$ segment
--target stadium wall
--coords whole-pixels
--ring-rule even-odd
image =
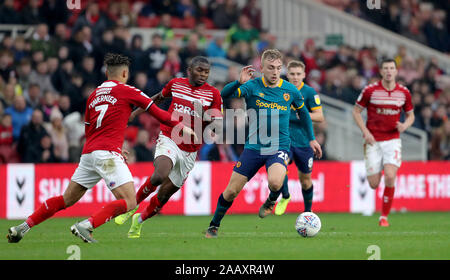
[[[63,193],[77,164],[9,164],[0,166],[0,218],[15,219],[24,219],[47,199]],[[369,188],[365,175],[364,161],[340,162],[327,162],[317,161],[312,176],[314,187],[314,198],[313,211],[318,212],[346,212],[370,214],[381,209],[381,198],[384,187],[383,182],[376,192]],[[404,162],[398,174],[393,211],[450,211],[450,162]],[[232,171],[233,163],[197,162],[181,191],[175,194],[162,210],[161,214],[178,215],[210,215],[215,211],[217,199],[226,186]],[[262,169],[248,183],[235,201],[229,212],[235,214],[256,213],[268,195],[266,170]],[[61,217],[79,217],[88,216],[106,203],[115,199],[102,180],[75,205],[55,215]],[[287,212],[295,213],[303,211],[303,203],[297,171],[294,165],[290,165],[288,169],[290,191],[292,196]],[[136,163],[129,166],[137,189],[153,171],[153,163]],[[149,198],[141,206],[147,206]]]

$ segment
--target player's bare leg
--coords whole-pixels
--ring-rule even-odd
[[[87,190],[88,189],[71,180],[65,192],[62,196],[53,197],[47,200],[32,214],[28,217],[26,221],[21,224],[17,226],[11,227],[8,231],[8,242],[12,243],[16,243],[20,241],[24,236],[32,227],[37,225],[41,223],[49,218],[59,211],[67,208],[73,205],[80,200]]]
[[[269,189],[273,192],[278,192],[281,188],[286,175],[286,167],[279,163],[274,163],[267,169],[268,179],[268,185]],[[259,213],[259,218],[263,218],[267,216],[272,213],[274,207],[277,199],[272,200],[270,195],[260,208]]]
[[[391,164],[384,164],[384,173],[385,187],[383,195],[381,217],[380,215],[379,225],[385,227],[389,226],[388,220],[387,218],[389,214],[392,204],[394,196],[396,175],[398,170],[398,166]]]
[[[84,241],[89,243],[93,243],[98,242],[92,238],[92,233],[94,229],[102,225],[115,217],[128,211],[136,207],[135,191],[134,187],[134,183],[132,181],[124,184],[112,190],[113,195],[118,199],[107,204],[89,218],[75,224],[71,228],[71,232],[75,235],[79,237]]]
[[[168,180],[168,176],[173,167],[172,161],[169,157],[161,155],[157,157],[154,161],[154,165],[155,169],[152,175],[148,177],[144,184],[141,186],[136,194],[136,203],[138,205],[157,189],[158,186],[162,184],[166,180]],[[128,212],[122,215],[117,216],[114,220],[117,225],[122,225],[138,210],[138,206],[135,207],[135,208]]]
[[[144,221],[156,215],[169,200],[172,195],[177,192],[180,188],[174,185],[168,177],[160,186],[157,194],[151,198],[150,203],[144,210],[144,211],[133,216],[132,224],[128,233],[128,238],[139,238],[140,236],[142,225]]]
[[[219,226],[221,221],[225,215],[227,210],[230,208],[234,200],[238,195],[248,181],[247,177],[234,171],[233,171],[228,184],[224,191],[219,197],[216,209],[213,217],[210,223],[210,225],[206,232],[205,237],[208,238],[216,238]]]
[[[375,173],[377,174],[367,176],[367,179],[370,187],[375,190],[377,189],[381,181],[382,174],[380,171],[379,173]]]

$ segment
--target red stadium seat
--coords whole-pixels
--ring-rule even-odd
[[[137,20],[137,23],[139,27],[153,27],[157,26],[160,20],[159,17],[149,17],[139,16]]]

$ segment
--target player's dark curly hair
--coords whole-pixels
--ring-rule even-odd
[[[114,53],[107,53],[105,56],[104,60],[104,64],[108,67],[127,66],[127,68],[130,64],[131,63],[129,58],[126,56],[120,54]]]

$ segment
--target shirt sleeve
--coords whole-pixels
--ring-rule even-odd
[[[414,110],[414,105],[413,107],[411,95],[408,89],[407,91],[406,89],[405,94],[405,102],[403,106],[403,110],[406,112],[410,112],[410,111]]]
[[[224,98],[246,98],[249,94],[250,91],[249,82],[245,83],[246,84],[241,84],[236,79],[236,81],[228,83],[223,89],[220,95]]]
[[[295,110],[301,109],[305,105],[304,102],[304,98],[300,91],[298,91],[298,90],[294,92],[294,98],[292,104]]]
[[[365,108],[368,106],[370,99],[370,93],[367,86],[362,90],[362,91],[358,97],[356,103],[356,105],[361,106],[359,107]]]
[[[171,97],[172,95],[172,87],[174,83],[175,79],[173,79],[169,81],[166,85],[161,92],[162,96],[165,97]]]
[[[307,100],[306,100],[308,108],[312,111],[322,108],[322,106],[319,94],[313,89],[311,87]]]
[[[127,97],[130,103],[138,107],[140,107],[146,110],[146,112],[153,103],[153,100],[140,90],[131,86],[125,85],[123,86],[126,90],[125,94]]]

